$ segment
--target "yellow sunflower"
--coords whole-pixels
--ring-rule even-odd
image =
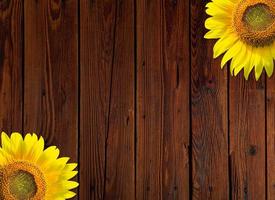
[[[78,173],[74,170],[78,165],[74,163],[68,164],[69,158],[66,157],[58,158],[59,154],[59,150],[54,146],[49,147],[44,150],[44,141],[42,137],[38,138],[36,134],[27,134],[24,138],[18,133],[12,133],[10,138],[6,133],[2,132],[1,138],[2,144],[0,148],[0,199],[7,200],[61,200],[70,198],[76,195],[70,190],[77,187],[79,183],[72,181],[68,181]]]
[[[219,39],[214,46],[214,58],[216,58],[222,54],[225,53],[222,59],[221,66],[222,68],[231,59],[230,70],[232,75],[237,75],[243,68],[245,78],[248,79],[249,75],[253,68],[255,69],[255,78],[258,80],[264,68],[269,77],[272,75],[274,66],[275,54],[275,0],[213,0],[206,5],[206,13],[211,16],[205,21],[205,27],[210,30],[205,35],[205,39]]]

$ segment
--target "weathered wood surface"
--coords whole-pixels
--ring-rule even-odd
[[[23,77],[23,40],[24,40],[22,32],[23,30],[23,2],[19,0],[14,0],[10,1],[4,1],[0,3],[0,126],[2,130],[7,132],[16,131],[22,131],[22,119]]]
[[[275,82],[275,76],[271,77],[273,78],[267,80],[266,83],[266,164],[267,162],[266,180],[267,186],[266,184],[267,198],[269,200],[275,199],[275,146],[275,86],[274,88]]]
[[[181,199],[219,200],[236,199],[271,200],[275,198],[275,151],[274,147],[275,135],[275,114],[274,91],[275,78],[267,79],[263,76],[257,83],[251,75],[249,81],[245,81],[241,74],[237,77],[230,77],[227,68],[220,70],[220,59],[214,60],[212,56],[213,41],[207,41],[202,37],[206,32],[204,26],[206,1],[200,0],[40,0],[0,0],[0,127],[7,132],[15,131],[34,132],[45,137],[47,145],[58,145],[63,156],[70,156],[72,162],[79,162],[79,176],[75,179],[80,182],[77,199],[85,200],[96,199],[154,200]]]
[[[81,23],[80,24],[80,64],[81,68],[80,79],[80,160],[80,199],[135,199],[135,133],[134,129],[135,117],[135,91],[134,32],[134,2],[130,0],[119,1],[85,0],[80,2]]]
[[[189,50],[189,1],[184,1],[156,0],[150,1],[142,0],[137,2],[137,80],[137,168],[136,193],[137,199],[189,199],[189,135],[190,131],[189,106],[189,85],[190,81],[189,72],[190,67]]]
[[[192,199],[229,199],[229,187],[228,142],[228,107],[227,88],[228,86],[227,69],[220,70],[220,59],[212,60],[213,48],[213,42],[202,39],[206,31],[197,27],[203,27],[206,16],[204,12],[206,2],[201,0],[192,0],[191,7],[191,84],[192,106],[191,114],[192,118],[192,184]]]
[[[241,73],[241,76],[234,78],[230,78],[229,98],[230,106],[230,125],[229,123],[230,131],[230,164],[231,168],[230,171],[232,187],[232,199],[266,199],[266,144],[265,121],[265,79],[264,75],[257,83],[252,75],[250,81],[245,81]]]
[[[24,122],[23,127],[25,133],[30,132],[34,132],[45,137],[46,145],[55,145],[59,147],[61,152],[61,156],[67,156],[71,157],[71,162],[78,162],[78,92],[78,8],[77,1],[58,1],[48,0],[38,1],[28,0],[24,2],[24,62],[24,98],[22,98],[24,105],[23,109],[24,113]]]

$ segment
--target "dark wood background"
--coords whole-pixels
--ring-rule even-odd
[[[0,128],[5,131],[35,132],[45,137],[47,145],[57,145],[64,155],[72,157],[71,162],[79,162],[79,177],[78,200],[101,199],[121,199],[125,200],[140,199],[160,200],[177,199],[181,200],[196,199],[207,199],[220,200],[235,199],[252,200],[275,199],[275,78],[267,79],[263,76],[257,83],[252,76],[248,82],[242,76],[230,77],[227,69],[220,70],[220,59],[212,60],[213,41],[203,40],[206,1],[200,0],[26,0],[0,0]]]

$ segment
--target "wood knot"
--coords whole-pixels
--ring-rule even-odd
[[[215,87],[215,82],[216,82],[214,78],[210,78],[206,80],[205,83],[206,87],[210,89],[214,89]]]
[[[174,8],[175,7],[177,6],[177,0],[171,0],[171,2]]]
[[[91,185],[91,186],[90,188],[93,193],[95,190],[95,185]]]
[[[244,192],[246,196],[248,193],[248,188],[246,187],[244,187]]]
[[[53,0],[51,1],[50,2],[50,12],[51,20],[54,21],[60,21],[61,17],[61,11],[62,7],[61,9],[62,5],[63,5],[64,8],[65,2],[64,0]]]
[[[264,81],[258,81],[256,84],[256,88],[259,90],[264,90],[265,88],[265,86]]]
[[[142,67],[144,68],[146,64],[145,65],[145,61],[142,62]]]
[[[210,193],[212,193],[213,189],[212,185],[211,187],[210,185],[209,188],[208,188]]]
[[[126,118],[126,126],[128,126],[130,121],[130,117],[128,115]]]
[[[249,152],[249,155],[254,156],[256,155],[257,151],[257,147],[254,145],[250,145],[248,152]]]
[[[41,94],[43,97],[46,96],[46,90],[44,89],[42,89]]]

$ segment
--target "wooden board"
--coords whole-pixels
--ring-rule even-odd
[[[77,24],[78,20],[77,1],[56,1],[46,0],[44,1],[25,1],[24,24],[25,47],[24,92],[24,132],[35,132],[44,137],[47,145],[56,145],[60,150],[62,156],[67,156],[71,157],[70,162],[78,162],[78,43]]]
[[[267,80],[266,87],[266,140],[267,138],[266,145],[266,150],[267,148],[266,157],[267,166],[266,178],[267,183],[266,187],[267,193],[267,199],[270,200],[275,199],[275,147],[275,86],[274,88],[275,80],[275,76],[271,77],[273,78]]]
[[[136,195],[137,199],[189,199],[189,123],[189,65],[189,1],[171,1],[166,0],[160,1],[154,0],[150,1],[142,0],[137,2],[137,95],[137,176]]]
[[[80,36],[81,40],[80,44],[81,84],[80,96],[81,100],[80,131],[80,158],[81,162],[80,169],[80,199],[134,199],[135,191],[135,145],[134,140],[135,136],[134,127],[135,118],[134,81],[134,4],[132,0],[116,1],[108,1],[96,0],[94,1],[84,0],[80,2],[81,23],[80,30]]]
[[[242,74],[235,78],[230,79],[229,99],[230,103],[230,150],[231,171],[232,193],[232,199],[256,199],[262,200],[266,198],[266,162],[265,155],[266,151],[265,119],[265,79],[264,74],[259,82],[255,82],[254,74],[252,73],[249,81],[245,81]]]
[[[23,41],[23,35],[21,34],[23,29],[22,23],[23,21],[23,2],[19,0],[14,0],[8,1],[1,2],[0,11],[0,100],[0,126],[2,131],[9,133],[13,131],[22,131],[22,91],[23,75],[22,71],[23,67],[23,53],[22,49]]]
[[[88,200],[93,199],[151,200],[172,199],[228,200],[232,199],[275,200],[275,97],[275,78],[267,79],[263,75],[257,83],[251,75],[249,81],[245,81],[242,72],[235,78],[230,76],[228,68],[220,69],[220,58],[213,60],[213,47],[216,41],[203,39],[206,30],[204,26],[206,1],[199,0],[28,0],[2,0],[0,4],[0,129],[9,133],[13,131],[34,132],[45,137],[46,146],[55,145],[60,148],[61,156],[70,156],[72,162],[79,162],[79,175],[74,179],[79,181],[78,195],[74,199]]]
[[[221,199],[229,199],[229,185],[228,162],[228,104],[227,97],[227,69],[220,70],[220,59],[212,59],[213,51],[213,41],[206,41],[203,37],[207,30],[197,27],[203,27],[206,16],[205,11],[205,1],[199,0],[192,0],[191,9],[191,78],[192,112],[191,110],[192,120],[192,178],[193,182],[192,195],[192,199]]]

